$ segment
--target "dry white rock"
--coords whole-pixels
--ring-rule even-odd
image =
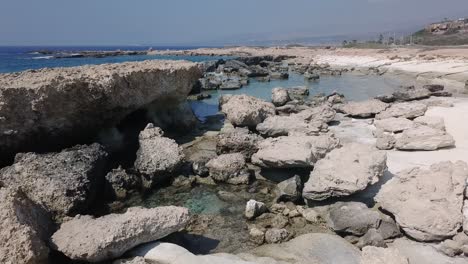
[[[421,116],[423,116],[427,110],[427,106],[425,104],[413,102],[405,102],[403,103],[396,103],[392,105],[387,109],[376,115],[376,119],[384,119],[393,117],[398,118],[407,118],[412,119]]]
[[[427,170],[416,168],[403,171],[394,176],[391,180],[384,184],[375,198],[376,202],[380,203],[381,207],[395,216],[396,221],[402,228],[407,235],[419,241],[440,241],[455,235],[462,225],[463,218],[462,211],[464,195],[468,173],[468,165],[460,161],[455,163],[449,162],[445,162],[434,164]]]
[[[215,158],[210,160],[206,165],[209,170],[210,177],[214,179],[215,181],[231,183],[232,184],[247,184],[249,180],[250,174],[247,168],[246,163],[244,156],[240,153],[234,153],[230,154],[223,154]]]
[[[367,246],[362,249],[362,257],[361,264],[409,264],[408,259],[400,253],[398,249],[394,248],[384,248],[371,246]]]
[[[398,118],[390,117],[392,118],[388,118],[379,120],[375,120],[374,124],[378,130],[379,129],[380,129],[387,132],[393,132],[393,133],[402,131],[413,127],[414,125],[412,121],[408,119],[404,118]]]
[[[426,150],[428,151],[443,148],[455,146],[455,142],[452,136],[446,133],[445,131],[422,125],[405,130],[396,140],[395,147],[400,150]]]
[[[359,117],[366,118],[371,117],[383,111],[388,108],[388,104],[376,99],[372,99],[370,100],[359,102],[349,102],[347,103],[343,106],[341,108],[342,111],[347,114],[354,117]]]
[[[290,98],[287,90],[283,88],[275,88],[273,89],[272,90],[272,103],[276,106],[281,106],[285,105],[289,100],[290,102]]]
[[[273,104],[251,96],[243,95],[231,95],[225,103],[221,105],[221,111],[225,114],[227,118],[233,125],[238,126],[256,127],[260,123],[264,121],[267,117],[272,116],[276,114],[275,108]]]
[[[420,116],[422,117],[418,117],[413,121],[417,124],[419,124],[427,126],[440,130],[445,131],[445,125],[444,120],[442,117],[432,116]]]

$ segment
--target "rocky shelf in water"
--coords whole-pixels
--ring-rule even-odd
[[[120,56],[129,56],[144,55],[148,55],[148,53],[152,51],[151,49],[146,51],[128,51],[124,50],[104,51],[65,51],[47,50],[43,50],[33,51],[29,53],[38,54],[52,56],[52,58],[58,59],[73,58],[100,58]]]

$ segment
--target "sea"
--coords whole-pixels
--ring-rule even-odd
[[[191,101],[190,103],[195,114],[202,120],[218,113],[218,98],[223,94],[246,94],[267,100],[271,99],[271,90],[276,87],[288,88],[298,86],[305,86],[309,88],[310,96],[322,93],[329,94],[335,91],[344,94],[347,99],[357,101],[365,100],[383,94],[391,93],[402,84],[402,80],[396,77],[386,76],[347,74],[340,76],[321,76],[320,81],[307,81],[299,74],[291,72],[288,80],[273,80],[269,82],[262,82],[252,79],[249,84],[238,90],[220,91],[205,91],[213,97],[200,101]],[[0,73],[6,73],[22,71],[32,69],[60,67],[68,67],[94,64],[115,63],[131,61],[156,60],[186,60],[198,62],[221,59],[229,59],[230,57],[196,56],[176,56],[144,55],[122,56],[98,58],[62,58],[58,59],[51,56],[37,53],[37,51],[46,50],[71,52],[78,51],[106,51],[125,50],[138,51],[147,50],[151,48],[157,50],[187,50],[201,47],[185,46],[160,46],[156,47],[146,46],[65,46],[42,46],[12,47],[0,46]]]

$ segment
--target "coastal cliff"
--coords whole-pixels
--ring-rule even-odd
[[[151,109],[148,114],[154,120],[164,122],[161,126],[182,128],[191,124],[195,118],[184,104],[193,85],[202,74],[196,64],[184,61],[144,61],[115,64],[34,70],[0,75],[0,156],[8,157],[17,152],[49,150],[50,146],[61,147],[92,139],[103,129],[116,125],[132,112],[141,109]],[[158,109],[163,109],[163,116],[158,116]],[[185,120],[181,120],[181,110]]]

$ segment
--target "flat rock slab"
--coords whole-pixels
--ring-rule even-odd
[[[57,250],[63,253],[71,259],[92,262],[98,262],[119,257],[128,250],[138,245],[159,239],[179,230],[185,226],[189,220],[189,214],[188,209],[180,207],[170,206],[148,209],[137,207],[129,208],[125,214],[112,214],[97,218],[90,216],[77,216],[73,219],[67,222],[63,223],[59,230],[51,237],[52,246]]]
[[[181,61],[147,60],[149,61],[60,68],[49,68],[0,75],[0,153],[15,153],[21,151],[33,151],[40,146],[46,147],[50,144],[68,144],[96,136],[99,131],[118,123],[129,114],[148,105],[153,103],[166,110],[176,108],[180,103],[184,102],[192,87],[201,76],[201,72],[196,63]]]
[[[390,117],[392,118],[388,118],[379,120],[375,120],[374,125],[375,125],[377,129],[381,129],[386,132],[391,132],[395,133],[396,132],[400,132],[404,130],[412,128],[414,125],[413,121],[410,120],[405,118],[398,118]]]
[[[107,163],[107,154],[99,144],[93,144],[88,146],[81,145],[66,149],[58,153],[37,154],[35,153],[21,153],[16,156],[15,162],[12,166],[6,167],[0,170],[0,181],[4,186],[20,188],[30,199],[37,203],[42,205],[50,212],[60,217],[67,215],[72,216],[86,210],[97,194],[97,188],[104,181],[105,173],[104,169]]]
[[[338,197],[347,196],[359,191],[364,190],[368,185],[376,183],[383,174],[386,169],[386,153],[376,149],[370,145],[352,143],[345,145],[341,148],[333,150],[322,159],[316,162],[314,169],[311,173],[309,179],[306,183],[303,190],[303,197],[312,200],[324,200],[333,197]]]
[[[462,225],[463,218],[462,211],[465,187],[468,176],[468,167],[466,163],[460,161],[455,163],[449,162],[444,162],[432,165],[429,170],[415,168],[403,171],[394,176],[391,180],[384,184],[375,199],[381,206],[385,210],[393,214],[397,222],[408,236],[420,241],[440,241],[455,235]]]
[[[353,117],[357,117],[366,118],[371,117],[383,111],[388,108],[388,104],[378,100],[372,99],[373,100],[369,100],[360,102],[349,102],[344,105],[341,109],[344,113]]]
[[[394,248],[386,248],[370,246],[367,246],[362,249],[362,257],[361,264],[409,264],[408,258],[402,255],[398,249]]]
[[[380,214],[376,211],[369,209],[365,204],[357,202],[338,202],[331,206],[326,218],[328,224],[335,232],[360,236],[364,235],[369,229],[374,228],[378,228],[380,224],[381,219]]]
[[[259,151],[252,156],[252,163],[265,168],[309,168],[313,166],[317,160],[322,158],[333,149],[339,146],[339,140],[328,135],[322,135],[320,136],[292,136],[273,138],[268,138],[259,144]]]
[[[392,105],[387,109],[376,115],[376,119],[385,119],[393,117],[396,118],[407,118],[412,119],[421,116],[423,116],[427,110],[427,106],[425,104],[413,102],[406,102],[404,103],[396,103]]]
[[[448,134],[443,130],[436,129],[428,126],[420,125],[406,130],[399,136],[396,139],[395,147],[400,150],[421,150],[430,151],[455,146],[455,142],[452,136]]]

